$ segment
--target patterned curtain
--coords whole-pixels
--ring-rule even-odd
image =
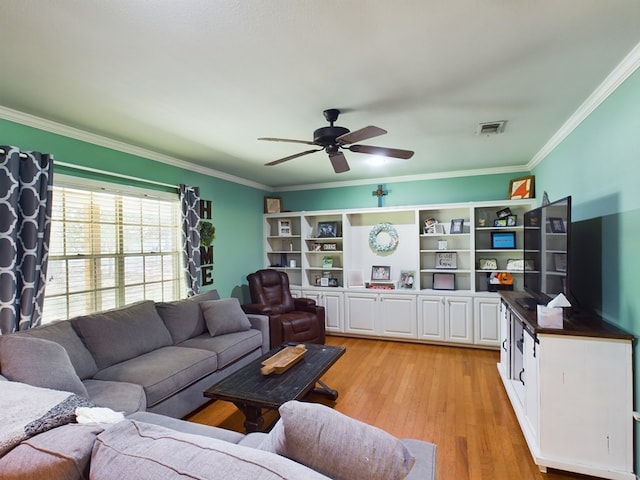
[[[16,147],[0,146],[0,334],[5,334],[20,330],[25,330],[40,323],[45,289],[51,219],[51,209],[53,170],[53,159],[51,155],[34,152],[21,152]]]
[[[187,277],[188,297],[199,293],[200,287],[200,239],[199,224],[200,216],[199,209],[200,205],[199,188],[184,185],[180,185],[180,196],[182,215],[183,256],[185,261],[185,270]]]

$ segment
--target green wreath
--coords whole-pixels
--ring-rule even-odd
[[[209,222],[200,221],[200,227],[199,225],[200,235],[200,246],[210,246],[215,238],[215,228],[213,224]]]
[[[399,241],[399,237],[395,228],[389,223],[379,223],[374,226],[370,232],[369,237],[369,245],[372,250],[377,253],[391,253],[397,248]],[[389,237],[389,241],[386,243],[379,243],[378,237],[380,233],[386,233]]]

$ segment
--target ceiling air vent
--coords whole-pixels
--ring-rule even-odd
[[[477,131],[477,135],[489,135],[498,134],[503,132],[505,127],[506,121],[496,121],[494,122],[479,123]]]

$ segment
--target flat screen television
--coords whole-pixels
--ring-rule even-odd
[[[529,301],[525,308],[533,309],[537,303],[545,305],[561,292],[569,299],[570,283],[569,259],[571,240],[571,195],[567,197],[531,210],[524,214],[524,290],[533,298],[533,302]]]

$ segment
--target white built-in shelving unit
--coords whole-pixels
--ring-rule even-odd
[[[513,289],[522,289],[522,271],[511,268],[513,261],[523,259],[523,213],[534,207],[534,200],[517,200],[412,206],[402,207],[277,213],[264,215],[264,266],[284,271],[289,275],[293,295],[313,298],[327,309],[327,332],[338,334],[443,343],[454,343],[494,348],[499,346],[498,312],[500,300],[487,281],[491,274],[506,272],[513,278]],[[369,246],[372,230],[382,224],[390,224],[398,241],[397,247],[389,251],[377,251]],[[496,249],[491,247],[491,232],[514,232],[516,248]],[[434,275],[452,274],[453,290],[440,290],[434,283]],[[373,266],[387,267],[391,274],[387,282],[372,280],[371,275]],[[512,226],[493,226],[498,214],[506,208],[510,209]],[[377,236],[378,243],[384,245],[392,241],[390,234],[383,230]],[[497,268],[487,269],[485,261],[481,266],[480,259],[494,260]],[[393,289],[365,288],[370,284]],[[431,219],[438,221],[431,230]]]

